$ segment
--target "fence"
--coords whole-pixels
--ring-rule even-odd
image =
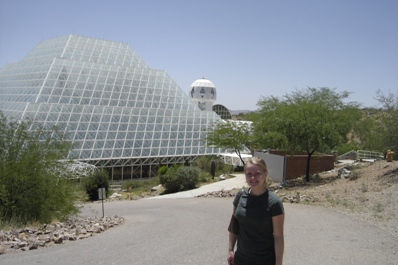
[[[357,160],[366,159],[382,159],[384,158],[384,154],[380,152],[369,151],[363,150],[359,150],[358,149],[356,158]]]

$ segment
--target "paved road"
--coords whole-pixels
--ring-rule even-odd
[[[0,264],[15,265],[33,264],[48,265],[62,265],[85,264],[89,265],[112,264],[158,265],[162,264],[183,265],[211,265],[226,264],[227,236],[227,226],[232,208],[232,198],[172,198],[163,200],[122,201],[105,203],[105,215],[117,215],[125,217],[124,224],[88,239],[81,240],[43,249],[0,256]],[[398,256],[398,239],[378,228],[368,224],[325,209],[295,204],[286,204],[285,242],[285,265],[354,264],[397,264]],[[82,214],[88,216],[102,216],[101,204],[89,204],[83,209]]]

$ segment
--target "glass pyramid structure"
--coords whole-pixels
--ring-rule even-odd
[[[55,125],[67,131],[74,146],[69,158],[92,164],[100,168],[105,168],[110,171],[111,181],[154,176],[159,165],[169,165],[193,160],[196,156],[218,154],[221,150],[205,146],[205,139],[208,128],[221,118],[214,111],[201,111],[189,97],[165,71],[151,69],[136,52],[132,47],[125,43],[72,35],[43,40],[20,62],[7,65],[0,69],[0,109],[5,116],[21,120],[30,119],[46,127]]]

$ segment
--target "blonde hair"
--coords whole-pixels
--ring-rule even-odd
[[[264,160],[264,159],[256,157],[253,157],[249,158],[245,165],[244,170],[245,173],[246,171],[247,165],[249,164],[253,164],[259,166],[266,174],[267,172],[267,166]]]

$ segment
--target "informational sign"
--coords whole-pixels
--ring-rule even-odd
[[[99,188],[98,191],[98,198],[99,200],[103,200],[107,197],[106,196],[105,188]]]

